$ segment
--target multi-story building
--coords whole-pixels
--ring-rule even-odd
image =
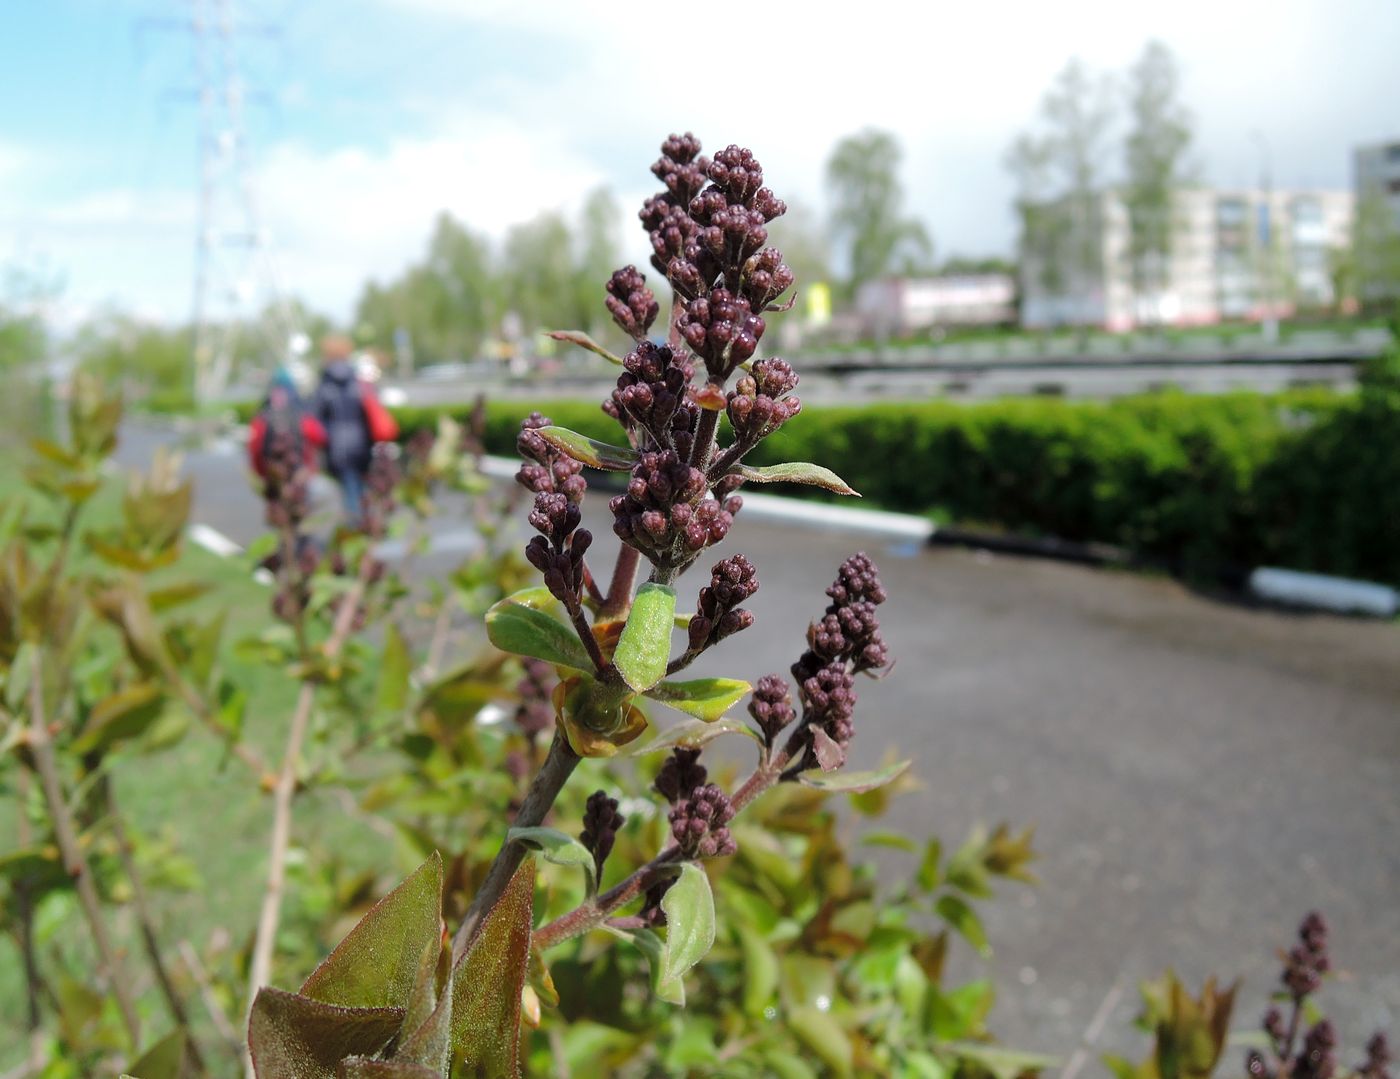
[[[1356,199],[1351,192],[1307,189],[1276,190],[1190,188],[1177,193],[1171,252],[1155,266],[1133,266],[1129,212],[1119,190],[1107,190],[1076,213],[1047,214],[1044,219],[1059,223],[1050,243],[1023,248],[1021,274],[1021,323],[1029,329],[1064,325],[1100,325],[1119,332],[1140,325],[1208,325],[1223,320],[1277,317],[1335,302],[1332,268],[1336,252],[1348,246]]]
[[[1400,229],[1400,140],[1360,147],[1355,150],[1354,161],[1354,174],[1355,194],[1358,200],[1368,196],[1382,198],[1390,210],[1394,226]]]

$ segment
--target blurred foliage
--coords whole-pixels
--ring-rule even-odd
[[[1206,1079],[1213,1074],[1225,1049],[1238,981],[1227,990],[1219,990],[1213,978],[1207,980],[1198,998],[1193,997],[1172,971],[1168,971],[1159,979],[1140,986],[1144,1009],[1137,1021],[1138,1026],[1152,1035],[1154,1043],[1153,1053],[1137,1065],[1117,1057],[1107,1057],[1105,1063],[1117,1079]]]

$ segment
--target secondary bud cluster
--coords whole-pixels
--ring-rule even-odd
[[[527,560],[541,572],[547,589],[572,612],[578,609],[584,582],[584,556],[592,541],[592,533],[580,527],[581,515],[580,505],[586,487],[581,464],[551,446],[537,431],[550,425],[550,420],[535,411],[523,423],[516,447],[527,460],[517,473],[517,482],[535,493],[535,500],[528,517],[529,523],[541,534],[529,540],[525,552]]]
[[[515,688],[520,699],[513,720],[524,735],[531,741],[554,725],[554,710],[551,700],[551,693],[555,680],[552,667],[544,661],[527,657],[523,661],[524,675]]]
[[[857,696],[854,690],[854,675],[885,667],[889,661],[888,652],[880,632],[876,609],[887,597],[874,564],[863,552],[846,559],[840,566],[837,578],[826,592],[831,601],[822,617],[807,628],[808,648],[790,670],[798,685],[803,719],[791,747],[804,749],[799,763],[805,767],[816,763],[810,732],[819,728],[844,752],[854,734],[853,717]]]
[[[788,363],[780,359],[766,359],[754,362],[751,373],[739,378],[727,396],[726,409],[737,443],[744,446],[752,446],[776,431],[801,411],[801,399],[789,395],[800,379]]]
[[[752,625],[754,620],[752,613],[738,606],[757,591],[759,586],[754,565],[741,554],[720,561],[713,566],[710,583],[700,590],[696,612],[688,625],[688,647],[691,652],[697,653]]]
[[[643,342],[659,311],[659,305],[654,294],[645,284],[645,277],[631,264],[613,273],[606,287],[607,295],[605,304],[614,321],[622,331],[635,340]]]
[[[1357,1069],[1358,1075],[1365,1079],[1390,1079],[1389,1065],[1393,1059],[1386,1036],[1383,1032],[1376,1032],[1368,1042],[1366,1048],[1366,1059]]]
[[[595,880],[600,880],[604,864],[614,845],[617,832],[625,823],[626,818],[618,811],[618,800],[610,797],[602,789],[589,796],[586,805],[580,841],[594,856]]]
[[[668,816],[673,837],[685,856],[691,859],[731,855],[738,849],[726,825],[734,818],[735,811],[727,795],[717,785],[705,783],[697,787],[675,804]]]
[[[677,323],[680,334],[687,344],[704,362],[711,381],[722,384],[735,368],[752,357],[766,328],[763,318],[753,312],[748,300],[732,293],[725,287],[716,287],[686,302]]]
[[[725,538],[741,503],[737,496],[726,498],[724,504],[707,496],[705,474],[686,463],[673,449],[644,453],[632,470],[626,494],[613,497],[609,504],[614,516],[614,531],[620,539],[637,549],[657,566],[675,566],[689,561],[696,552]]]
[[[1315,992],[1321,986],[1322,978],[1330,969],[1330,959],[1327,949],[1327,926],[1321,915],[1314,910],[1305,917],[1298,930],[1298,943],[1288,952],[1281,976],[1281,981],[1295,1001]]]
[[[624,358],[624,371],[619,377],[610,399],[610,412],[626,426],[633,426],[647,432],[652,446],[675,449],[680,457],[689,458],[698,409],[686,396],[692,374],[691,367],[669,347],[643,341]]]
[[[693,791],[707,781],[708,774],[705,766],[699,763],[701,751],[695,748],[677,747],[663,765],[654,782],[655,789],[672,804],[689,797]]]
[[[754,688],[748,708],[750,714],[757,724],[767,746],[772,747],[780,731],[794,720],[795,715],[787,682],[780,674],[769,674],[760,678]]]
[[[263,498],[265,503],[265,521],[271,527],[278,530],[299,528],[309,511],[309,478],[295,438],[290,433],[278,432],[269,436],[264,452]]]
[[[362,502],[359,529],[371,538],[382,539],[386,535],[389,521],[396,507],[395,490],[401,478],[401,471],[397,462],[390,454],[386,445],[378,443],[373,450],[370,465],[365,477],[365,489]]]

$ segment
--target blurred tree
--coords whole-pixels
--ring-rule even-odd
[[[830,282],[832,275],[830,261],[830,243],[829,238],[818,216],[806,206],[788,200],[787,214],[773,221],[768,227],[770,242],[782,252],[783,260],[793,271],[799,292],[819,282]]]
[[[584,329],[596,338],[607,333],[611,324],[602,301],[606,284],[612,273],[620,267],[620,235],[621,215],[616,200],[607,188],[599,187],[589,194],[581,211],[578,239],[578,260],[575,272],[574,305],[582,321],[567,327],[548,327]]]
[[[0,271],[0,372],[13,371],[41,364],[48,358],[49,339],[44,321],[40,314],[43,303],[58,292],[57,282],[47,282],[31,272],[12,266]]]
[[[157,410],[179,411],[193,407],[193,336],[188,326],[169,327],[142,321],[122,313],[112,312],[85,323],[75,336],[72,349],[79,366],[100,376],[107,385],[121,386],[124,392]]]
[[[1065,296],[1076,292],[1082,279],[1096,270],[1100,248],[1099,196],[1104,182],[1102,168],[1106,155],[1106,142],[1115,115],[1112,79],[1092,72],[1076,57],[1062,69],[1041,101],[1039,128],[1016,137],[1004,160],[1018,186],[1017,208],[1021,226],[1020,246],[1023,271],[1036,274],[1042,287]]]
[[[1139,295],[1156,295],[1165,285],[1176,225],[1174,208],[1176,192],[1189,180],[1187,157],[1192,139],[1192,117],[1179,99],[1180,82],[1176,59],[1164,43],[1150,40],[1129,73],[1128,104],[1132,125],[1125,142],[1125,184],[1123,194],[1129,217],[1131,275]]]
[[[921,221],[903,216],[904,193],[897,173],[902,155],[897,141],[890,133],[868,129],[839,141],[827,163],[826,180],[832,197],[831,234],[845,259],[848,271],[847,292],[852,292],[862,283],[895,273],[924,272],[932,260],[932,242]]]
[[[580,299],[572,251],[573,245],[567,221],[558,212],[546,212],[527,222],[512,228],[507,234],[502,256],[501,278],[506,309],[518,316],[523,333],[521,339],[528,353],[537,345],[536,336],[541,330],[574,327],[589,324],[596,301],[585,306]]]

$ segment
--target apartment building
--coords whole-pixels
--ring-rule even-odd
[[[1202,325],[1227,320],[1285,317],[1300,309],[1323,307],[1335,302],[1332,268],[1336,252],[1348,246],[1356,201],[1353,192],[1309,189],[1192,189],[1179,192],[1174,210],[1173,244],[1169,255],[1144,276],[1148,283],[1135,282],[1128,209],[1119,190],[1108,190],[1074,212],[1054,215],[1058,228],[1051,244],[1023,251],[1021,274],[1021,322],[1028,329],[1065,325],[1098,325],[1117,332],[1141,325]]]
[[[883,336],[903,336],[937,326],[952,327],[985,326],[1014,323],[1016,318],[1016,284],[1012,275],[1001,273],[946,274],[922,278],[893,277],[867,282],[860,286],[856,298],[856,310],[866,331]]]
[[[1355,194],[1358,200],[1369,195],[1382,197],[1390,209],[1394,226],[1400,229],[1400,140],[1386,143],[1375,144],[1356,148],[1354,156],[1354,174]]]

